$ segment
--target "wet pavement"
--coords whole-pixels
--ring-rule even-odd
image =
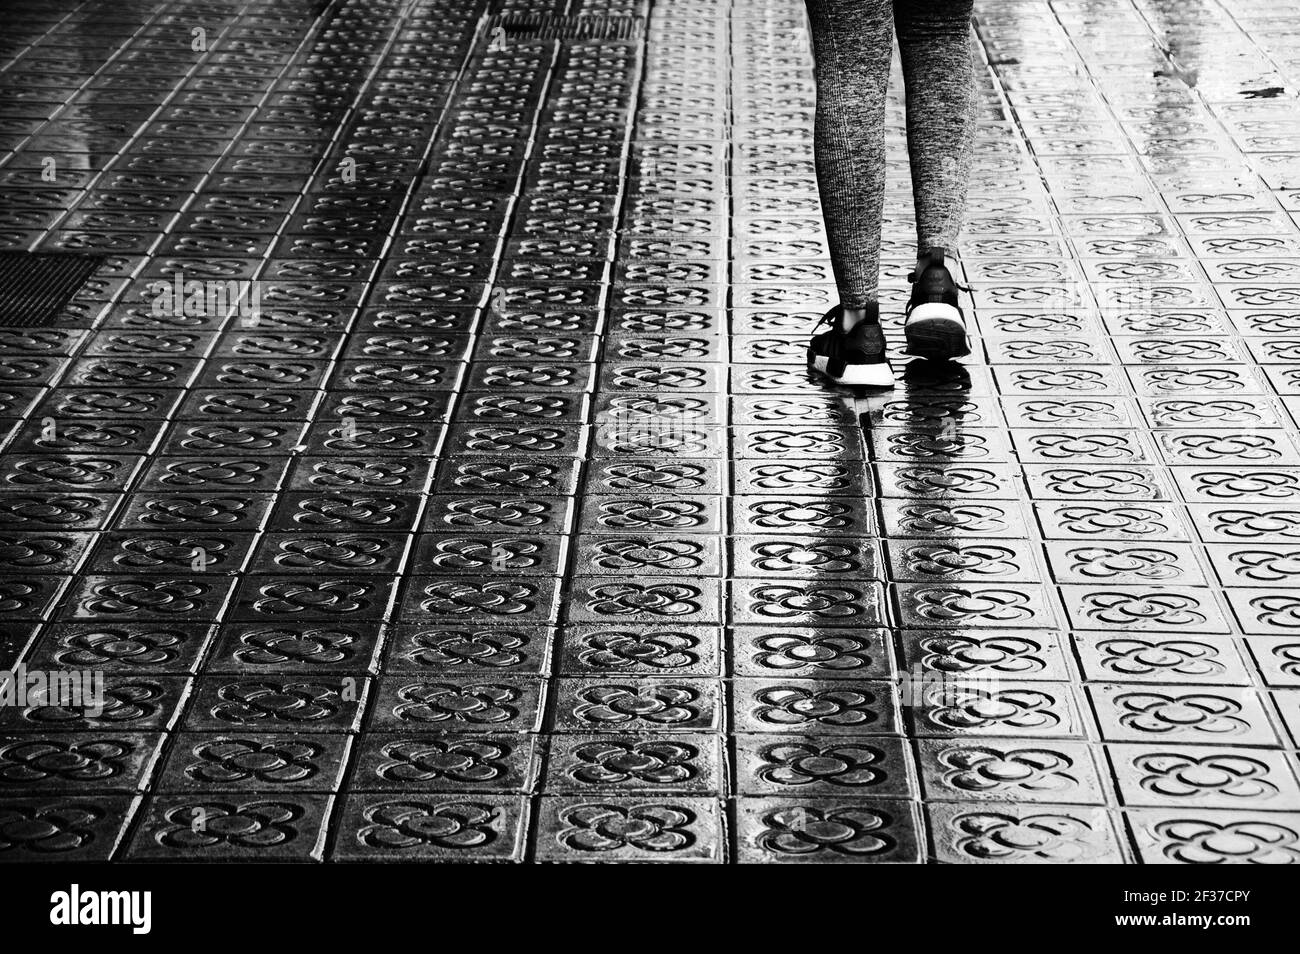
[[[960,367],[907,366],[894,393],[851,393],[807,377],[803,342],[833,294],[811,163],[812,78],[800,4],[789,0],[511,0],[493,10],[467,0],[164,3],[44,1],[8,4],[0,64],[0,248],[106,255],[91,282],[46,327],[0,327],[0,668],[104,675],[102,713],[33,700],[0,708],[0,859],[829,862],[1300,862],[1300,4],[1268,0],[978,0],[980,138],[961,259],[974,294],[975,353]],[[890,114],[884,311],[894,341],[914,250],[897,78]],[[212,295],[232,280],[261,306]]]

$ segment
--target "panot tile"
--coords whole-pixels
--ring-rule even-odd
[[[821,797],[810,795],[795,797],[741,798],[737,803],[741,863],[917,863],[923,850],[915,802]]]
[[[1300,816],[1296,813],[1272,813],[1200,809],[1179,807],[1170,809],[1135,809],[1125,813],[1134,833],[1140,859],[1145,864],[1291,864],[1300,859],[1300,851],[1295,846],[1300,833]]]
[[[540,799],[536,846],[539,861],[578,861],[637,862],[660,861],[715,863],[723,860],[725,847],[719,801],[695,796],[665,794],[634,796],[547,796]]]
[[[1105,807],[1030,803],[986,802],[962,803],[933,803],[926,808],[934,846],[935,860],[944,863],[1020,864],[1113,864],[1127,861],[1126,850],[1117,829],[1116,819]]]
[[[1273,810],[1280,811],[1293,810],[1300,795],[1292,762],[1282,753],[1258,749],[1195,746],[1115,744],[1105,747],[1119,783],[1125,805],[1182,809],[1220,808],[1235,811]]]
[[[1111,741],[1153,744],[1174,744],[1276,746],[1278,737],[1267,713],[1264,699],[1253,689],[1237,687],[1177,685],[1121,685],[1100,683],[1089,686],[1088,690],[1096,711],[1103,738]]]
[[[1129,682],[1153,685],[1179,683],[1247,686],[1251,684],[1251,672],[1233,640],[1226,636],[1153,634],[1140,632],[1111,634],[1075,632],[1071,637],[1086,680],[1104,682]]]
[[[1061,740],[983,738],[978,740],[921,739],[918,743],[918,766],[926,800],[934,801],[992,801],[1058,804],[1104,804],[1108,789],[1099,770],[1096,752],[1086,743]]]

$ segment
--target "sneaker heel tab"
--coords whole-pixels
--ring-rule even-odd
[[[945,269],[946,250],[941,247],[932,247],[919,255],[916,269],[907,276],[910,283],[915,283],[936,267]]]

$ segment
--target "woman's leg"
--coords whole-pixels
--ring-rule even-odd
[[[893,14],[891,0],[806,0],[813,45],[817,94],[814,133],[816,173],[834,273],[847,328],[863,318],[868,306],[873,310],[878,298],[880,238],[885,179],[884,114],[893,42]]]
[[[953,253],[963,217],[970,174],[975,118],[974,73],[970,37],[970,21],[974,0],[894,0],[894,15],[906,87],[908,143],[918,238],[918,263],[933,249]]]

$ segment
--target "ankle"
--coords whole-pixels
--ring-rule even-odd
[[[842,306],[840,327],[844,331],[850,331],[858,325],[863,323],[874,324],[879,322],[879,303],[869,302],[859,307]]]

